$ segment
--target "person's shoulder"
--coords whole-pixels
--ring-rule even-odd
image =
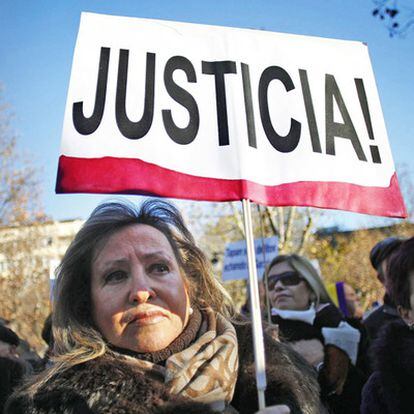
[[[117,370],[122,369],[123,364],[117,364],[110,359],[104,357],[100,357],[71,367],[63,371],[54,374],[48,380],[38,387],[36,392],[32,395],[27,392],[27,387],[32,386],[39,380],[40,376],[32,377],[25,386],[16,390],[9,400],[6,412],[8,414],[31,413],[36,413],[51,410],[56,409],[59,413],[59,407],[78,407],[80,411],[74,411],[72,412],[87,413],[86,408],[80,409],[86,404],[83,396],[90,394],[94,390],[98,390],[104,387],[108,383],[110,379],[118,379],[121,377],[117,374]]]
[[[121,356],[106,355],[75,366],[52,377],[32,396],[22,393],[15,395],[10,402],[6,414],[32,414],[59,413],[64,412],[80,414],[87,414],[109,412],[113,414],[124,413],[134,413],[147,414],[155,412],[166,414],[212,414],[213,412],[207,405],[190,401],[183,397],[171,394],[164,383],[154,378],[148,370],[137,369],[138,365]]]
[[[396,312],[392,312],[383,305],[377,309],[370,314],[367,318],[363,319],[362,323],[365,327],[371,340],[374,340],[385,325],[391,322],[400,320],[399,316]]]
[[[76,388],[84,389],[88,392],[92,389],[106,389],[115,392],[117,387],[113,389],[112,384],[117,384],[127,389],[132,389],[137,386],[146,387],[150,387],[153,379],[134,358],[117,355],[104,355],[75,366],[55,378],[55,384],[60,385],[64,383],[69,384]]]
[[[251,321],[247,320],[238,320],[233,322],[237,337],[239,350],[239,354],[243,354],[246,350],[251,353],[253,349],[253,326]],[[262,322],[263,334],[263,338],[265,345],[270,344],[277,347],[283,346],[276,338],[269,333],[270,330],[274,329],[276,333],[277,328],[275,325],[271,325],[263,321]]]
[[[254,360],[253,347],[253,326],[251,321],[242,319],[243,320],[239,320],[233,321],[233,325],[235,329],[237,337],[239,359],[240,363],[250,363]],[[273,341],[277,344],[277,341],[270,337],[264,332],[263,339],[266,347],[269,341]],[[277,347],[278,345],[273,345]]]
[[[385,305],[382,305],[371,311],[367,317],[363,319],[363,324],[366,325],[370,325],[377,322],[378,319],[382,317],[384,306]]]
[[[337,327],[341,321],[344,321],[344,317],[340,310],[334,305],[330,303],[325,303],[318,306],[315,319],[314,326],[321,327]]]
[[[63,389],[57,389],[50,392],[41,392],[32,397],[26,394],[13,395],[8,401],[4,410],[4,414],[32,414],[55,413],[62,413],[67,412],[81,414],[94,414],[95,412],[89,407],[86,399],[81,394],[70,388],[65,388]]]
[[[64,371],[54,375],[38,387],[34,393],[29,392],[29,387],[33,387],[40,378],[41,374],[28,379],[28,382],[16,390],[8,400],[4,412],[6,414],[33,414],[61,412],[74,412],[82,414],[92,414],[85,397],[85,389],[92,388],[91,383],[97,381],[94,370],[92,369],[93,365],[89,361],[70,368]]]
[[[391,375],[391,371],[397,378],[402,372],[407,371],[414,379],[414,333],[402,319],[389,322],[380,330],[377,338],[372,345],[371,351],[372,355],[376,361],[376,365],[377,369],[387,372],[387,375]],[[398,358],[394,357],[398,354]]]

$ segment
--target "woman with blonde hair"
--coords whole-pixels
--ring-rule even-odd
[[[150,199],[138,207],[122,202],[104,203],[95,209],[69,247],[59,267],[53,313],[53,365],[21,389],[9,400],[6,413],[52,414],[57,412],[78,413],[254,413],[258,409],[255,383],[251,325],[235,322],[233,305],[227,293],[211,273],[209,262],[195,243],[178,210],[168,202]],[[287,346],[265,337],[265,347],[268,360],[266,400],[274,413],[319,413],[319,388],[313,369]]]
[[[360,333],[345,322],[344,317],[338,308],[333,303],[317,271],[310,261],[304,257],[296,254],[276,256],[268,266],[265,276],[271,309],[272,323],[277,324],[281,340],[288,343],[310,363],[318,370],[323,399],[333,413],[350,413],[354,414],[359,412],[360,398],[361,391],[365,378],[355,367]]]

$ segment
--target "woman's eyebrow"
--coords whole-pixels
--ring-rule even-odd
[[[162,250],[157,251],[145,253],[141,255],[141,259],[146,260],[156,259],[159,258],[164,258],[171,259],[171,255],[167,252]],[[129,262],[129,258],[127,257],[119,257],[121,258],[109,259],[103,263],[98,267],[106,269],[104,268],[110,267],[114,265],[120,265],[125,264]]]
[[[146,253],[142,255],[143,259],[151,259],[164,258],[171,259],[171,255],[168,252],[161,250],[158,251]]]
[[[110,259],[99,265],[98,264],[98,268],[101,270],[104,270],[115,265],[122,265],[129,262],[127,258],[118,258],[116,259]]]

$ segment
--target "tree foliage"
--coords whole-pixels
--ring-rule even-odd
[[[316,221],[321,213],[312,208],[284,207],[264,207],[261,219],[260,220],[264,228],[268,227],[267,234],[278,236],[278,250],[280,254],[294,253],[301,254],[303,253],[309,240]]]
[[[414,9],[411,4],[410,6],[405,5],[403,1],[393,0],[372,0],[375,6],[372,12],[373,16],[383,22],[389,33],[390,37],[394,37],[396,36],[401,37],[405,36],[412,27],[414,27]]]
[[[42,257],[36,253],[42,240],[38,227],[34,224],[46,219],[40,200],[41,190],[41,185],[39,177],[39,169],[28,157],[19,151],[18,138],[11,126],[12,114],[8,105],[4,101],[0,87],[0,290],[1,294],[0,305],[0,316],[11,321],[11,325],[22,338],[27,340],[32,346],[41,347],[40,333],[44,319],[49,311],[48,299],[49,279],[48,267],[44,265]]]
[[[44,241],[38,225],[22,226],[16,225],[1,229],[1,254],[2,266],[0,274],[1,307],[1,317],[10,321],[12,327],[20,337],[28,341],[31,346],[40,351],[45,345],[40,337],[44,321],[50,311],[49,296],[49,264],[39,252]]]
[[[253,204],[252,211],[253,230],[255,238],[278,236],[278,253],[303,253],[306,246],[309,241],[319,214],[316,210],[307,208],[287,207],[264,207]],[[227,243],[245,239],[243,215],[241,209],[241,202],[214,204],[209,213],[197,214],[192,210],[188,215],[190,222],[204,223],[203,230],[198,238],[200,246],[210,259],[218,277],[221,273],[225,248]],[[242,280],[225,282],[226,287],[238,307],[242,305],[246,298],[246,281]]]
[[[314,234],[312,242],[308,246],[306,253],[307,256],[318,260],[323,278],[325,283],[334,283],[340,281],[346,282],[353,286],[361,296],[361,306],[365,310],[371,306],[374,301],[382,301],[384,293],[384,288],[378,280],[375,271],[372,267],[369,258],[369,254],[373,246],[382,239],[393,236],[402,238],[411,237],[414,231],[414,225],[408,221],[403,221],[394,225],[375,228],[341,232],[337,231],[328,233],[322,232],[318,232]]]
[[[315,231],[322,211],[317,209],[286,207],[258,207],[252,209],[254,238],[279,236],[279,253],[297,253],[318,261],[323,279],[327,283],[344,281],[350,284],[359,292],[363,309],[369,308],[374,301],[381,301],[384,294],[383,287],[376,278],[376,274],[369,261],[369,251],[379,241],[388,236],[409,237],[413,235],[414,225],[408,220],[393,221],[385,219],[383,227],[372,228],[350,231]],[[221,272],[225,247],[227,243],[244,239],[243,216],[238,203],[215,204],[211,212],[198,215],[195,221],[204,228],[198,238],[200,246],[210,259],[218,277]],[[414,194],[410,171],[402,165],[399,170],[399,179],[410,217],[413,213],[413,205],[408,198]],[[243,279],[224,283],[239,308],[244,303],[246,296],[246,283]],[[188,216],[194,222],[194,212]]]
[[[4,101],[2,97],[2,90],[0,84],[0,224],[21,223],[26,223],[39,220],[44,219],[44,216],[40,201],[41,192],[39,176],[40,169],[32,161],[28,156],[19,151],[18,144],[18,139],[11,126],[12,114],[9,107]]]

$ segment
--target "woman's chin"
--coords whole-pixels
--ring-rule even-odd
[[[279,301],[277,301],[275,306],[277,309],[284,310],[293,310],[295,309],[295,305],[291,300],[287,299],[282,299]]]

